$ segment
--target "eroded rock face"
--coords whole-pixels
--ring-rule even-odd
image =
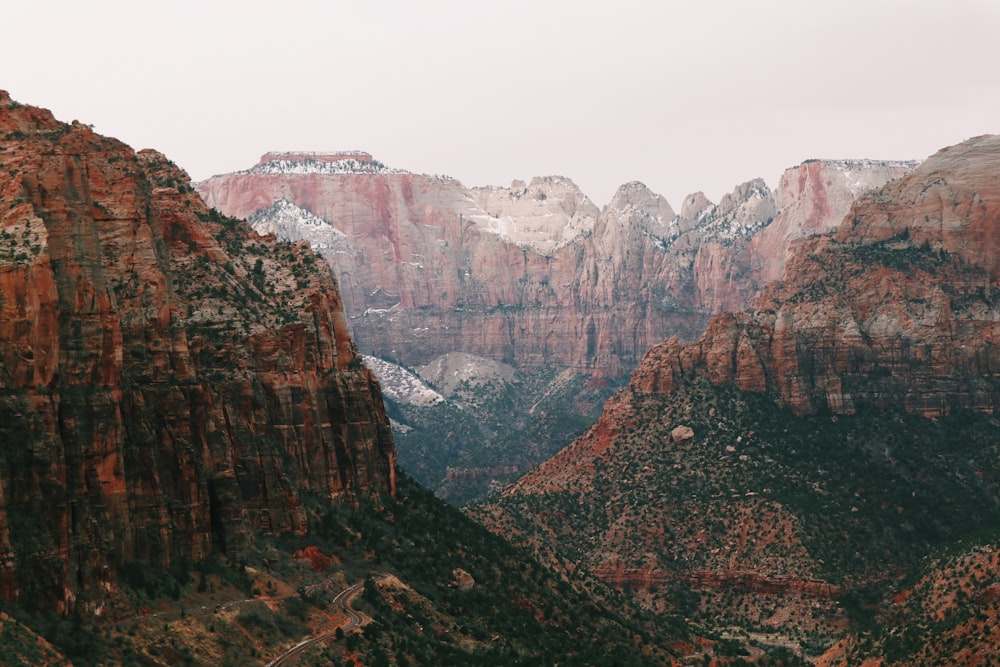
[[[852,197],[906,169],[861,162],[849,169],[840,163],[812,162],[787,172],[776,195],[759,179],[740,185],[715,205],[700,193],[687,197],[679,216],[664,198],[637,182],[625,184],[601,211],[569,179],[555,176],[515,182],[509,187],[464,188],[458,181],[391,170],[372,160],[337,154],[268,154],[251,170],[213,177],[196,186],[210,205],[229,215],[250,216],[257,230],[308,241],[335,267],[355,335],[364,351],[420,366],[443,354],[460,351],[524,367],[546,363],[614,376],[628,372],[651,345],[673,334],[688,340],[698,335],[711,314],[745,307],[764,282],[780,276],[789,240],[832,227],[842,218]],[[773,227],[769,241],[755,241]]]
[[[668,341],[652,349],[632,380],[645,391],[669,392],[683,374],[703,374],[717,384],[734,384],[741,389],[772,392],[799,415],[825,409],[850,415],[862,407],[899,408],[911,413],[935,416],[965,409],[990,412],[999,406],[995,382],[1000,359],[994,347],[1000,330],[1000,306],[995,299],[1000,262],[997,222],[1000,217],[1000,138],[980,137],[937,153],[905,177],[859,199],[835,234],[800,241],[781,281],[762,292],[753,311],[716,316],[696,344]]]
[[[937,153],[907,175],[859,198],[836,230],[794,242],[783,280],[767,286],[747,311],[714,315],[699,341],[666,340],[649,351],[626,387],[606,403],[601,418],[584,435],[506,489],[499,498],[472,510],[491,529],[554,548],[607,581],[632,590],[655,609],[670,609],[662,590],[696,593],[702,608],[728,613],[734,591],[753,605],[764,596],[781,610],[776,625],[811,617],[795,605],[807,597],[836,619],[835,596],[874,581],[887,586],[917,564],[931,544],[961,539],[996,519],[996,412],[1000,405],[996,343],[1000,325],[999,299],[1000,137],[979,137]],[[970,462],[967,469],[939,468],[928,462],[952,458]],[[955,526],[955,532],[922,532],[905,527],[919,524]],[[833,623],[820,629],[832,638],[844,632]],[[911,525],[899,518],[912,511]]]
[[[114,592],[118,568],[137,560],[168,567],[182,560],[197,561],[215,550],[237,557],[255,531],[306,531],[303,492],[349,501],[378,492],[393,492],[395,452],[376,379],[364,368],[349,335],[332,273],[307,248],[256,236],[244,223],[218,217],[193,193],[187,176],[157,152],[133,150],[82,125],[58,123],[47,111],[17,104],[0,93],[0,500],[0,594],[29,608],[99,608],[102,598]]]
[[[362,348],[373,354],[422,365],[446,353],[460,351],[520,366],[550,363],[619,376],[635,363],[644,348],[668,331],[690,337],[704,324],[704,315],[667,296],[667,286],[650,286],[666,258],[662,244],[676,236],[674,214],[665,200],[639,184],[627,185],[603,214],[568,178],[545,177],[503,188],[468,189],[451,179],[354,166],[341,173],[327,164],[314,163],[314,171],[302,174],[300,161],[293,169],[271,163],[243,172],[214,177],[196,185],[209,204],[228,214],[253,217],[256,227],[310,240],[337,270],[351,324]],[[299,233],[287,223],[291,205],[299,211]]]
[[[781,278],[794,241],[809,236],[835,230],[859,197],[905,175],[919,163],[910,161],[857,160],[809,160],[797,166],[787,169],[780,179],[775,195],[775,203],[779,212],[771,224],[753,239],[751,249],[759,273],[756,279],[760,286]]]

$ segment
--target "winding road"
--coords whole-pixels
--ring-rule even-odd
[[[364,582],[358,582],[341,591],[334,597],[332,604],[344,611],[347,616],[348,620],[331,631],[303,640],[271,661],[266,663],[266,667],[279,667],[295,656],[313,645],[329,640],[337,636],[338,631],[345,633],[367,624],[370,619],[356,611],[350,606],[351,600],[358,595],[364,586]]]

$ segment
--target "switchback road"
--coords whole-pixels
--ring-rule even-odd
[[[347,621],[331,631],[303,640],[271,661],[266,663],[266,667],[279,667],[295,656],[313,645],[335,638],[339,630],[345,633],[366,624],[370,619],[354,610],[350,605],[351,601],[359,594],[364,585],[362,581],[352,585],[338,593],[332,601],[333,605],[342,609],[348,617]]]

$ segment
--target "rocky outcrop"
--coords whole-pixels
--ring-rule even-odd
[[[460,591],[468,591],[473,589],[475,585],[475,579],[467,572],[460,568],[455,568],[452,573],[452,580],[449,584],[450,587],[455,588]]]
[[[681,425],[671,430],[671,440],[675,443],[683,442],[694,437],[694,431],[689,426]]]
[[[860,196],[904,175],[913,170],[919,162],[911,161],[856,160],[808,160],[797,166],[786,170],[780,179],[775,195],[775,203],[779,212],[774,221],[751,241],[751,262],[759,272],[755,278],[760,286],[781,278],[794,241],[817,234],[832,231],[838,227],[854,203]]]
[[[352,502],[375,493],[393,493],[395,452],[378,385],[352,344],[332,272],[305,247],[255,235],[244,222],[218,216],[192,191],[187,175],[155,151],[136,152],[81,125],[60,123],[44,110],[21,105],[0,93],[0,414],[0,594],[29,608],[98,610],[114,594],[118,569],[137,561],[165,568],[220,552],[238,558],[256,530],[303,532],[307,526],[301,497],[308,494]]]
[[[632,381],[644,391],[669,392],[683,375],[702,374],[717,384],[733,384],[741,389],[771,392],[799,415],[823,409],[850,415],[863,407],[896,408],[931,417],[966,409],[991,412],[1000,406],[995,384],[1000,361],[996,348],[1000,310],[995,297],[1000,260],[996,222],[1000,217],[1000,138],[980,137],[939,152],[905,177],[861,198],[835,233],[801,242],[786,269],[784,281],[763,291],[752,312],[716,316],[696,344],[667,341],[651,350]]]
[[[472,216],[482,229],[499,236],[509,242],[547,255],[591,232],[595,225],[600,211],[579,189],[571,180],[557,176],[535,178],[527,185],[521,181],[514,181],[510,188],[488,187],[472,188],[470,193],[475,204],[486,213]]]

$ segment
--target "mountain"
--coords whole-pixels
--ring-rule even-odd
[[[860,196],[836,230],[795,242],[781,281],[766,286],[747,311],[715,315],[698,341],[669,340],[650,349],[625,389],[609,401],[595,427],[492,502],[473,508],[473,514],[496,531],[556,550],[657,611],[679,611],[718,630],[790,647],[816,659],[829,649],[828,664],[858,664],[865,658],[890,656],[900,664],[913,664],[918,654],[955,660],[957,648],[941,645],[943,626],[932,626],[934,601],[902,612],[894,606],[921,570],[931,579],[923,559],[947,549],[994,548],[1000,540],[1000,466],[994,413],[1000,399],[994,345],[1000,309],[995,290],[1000,267],[995,226],[1000,216],[1000,138],[986,135],[938,152],[905,176]],[[975,586],[987,587],[1000,576],[995,567],[984,565]],[[971,625],[960,636],[977,638],[972,650],[990,651]],[[921,628],[900,644],[907,617]],[[985,596],[983,614],[993,614]],[[838,663],[833,654],[853,656]]]
[[[664,198],[637,181],[623,185],[604,209],[598,209],[568,178],[553,176],[513,182],[510,187],[466,188],[453,179],[392,170],[365,153],[268,153],[249,170],[213,177],[195,185],[208,203],[226,214],[249,218],[259,232],[308,242],[336,268],[350,324],[363,352],[414,370],[432,366],[454,352],[513,367],[515,376],[504,383],[479,385],[484,398],[472,412],[448,400],[431,409],[392,405],[403,465],[420,480],[456,501],[469,499],[510,478],[487,471],[524,471],[552,454],[594,420],[600,403],[617,388],[649,347],[672,334],[688,340],[700,334],[711,314],[744,307],[765,283],[781,274],[789,244],[800,237],[833,228],[859,193],[904,174],[914,164],[871,161],[810,161],[787,171],[774,192],[760,179],[740,185],[715,205],[699,193],[688,197],[678,215]],[[449,467],[478,482],[460,490],[452,489]],[[566,384],[599,389],[605,393],[578,401]],[[569,417],[564,424],[551,424],[551,415],[561,412]],[[548,396],[550,409],[528,411]],[[551,399],[560,394],[567,396],[560,408]],[[533,418],[544,413],[549,424]]]
[[[133,150],[82,125],[57,122],[48,111],[15,103],[4,92],[0,105],[0,366],[0,596],[28,608],[98,613],[121,601],[117,575],[132,562],[167,568],[220,553],[239,559],[258,530],[273,533],[306,531],[303,491],[346,502],[394,491],[396,455],[377,380],[363,365],[350,337],[332,271],[305,246],[258,236],[246,224],[211,212],[190,186],[190,178],[158,152]]]
[[[843,216],[855,195],[903,174],[913,164],[869,161],[811,161],[785,173],[776,195],[760,180],[742,184],[716,205],[695,195],[678,216],[667,201],[638,182],[625,184],[601,211],[567,178],[554,176],[514,182],[510,187],[466,188],[453,179],[389,169],[366,153],[342,153],[268,153],[252,169],[212,177],[195,185],[208,204],[227,215],[249,218],[259,231],[308,242],[335,267],[355,336],[364,352],[418,366],[449,352],[464,352],[522,367],[550,364],[616,376],[629,371],[651,344],[674,332],[689,339],[702,330],[706,318],[726,306],[743,306],[765,280],[779,275],[788,240],[831,228]],[[764,228],[774,228],[767,240],[742,248]],[[744,253],[729,259],[734,244]]]
[[[193,190],[186,174],[154,150],[135,151],[79,123],[58,123],[49,111],[20,104],[0,92],[0,642],[0,664],[245,665],[281,660],[295,649],[299,664],[678,664],[699,654],[734,660],[742,646],[697,635],[680,620],[651,618],[615,592],[564,564],[549,569],[396,472],[394,447],[378,383],[351,342],[332,271],[306,245],[258,235],[244,222],[209,209]],[[415,379],[400,372],[398,400],[434,404],[440,397]],[[469,384],[440,384],[455,397]]]

